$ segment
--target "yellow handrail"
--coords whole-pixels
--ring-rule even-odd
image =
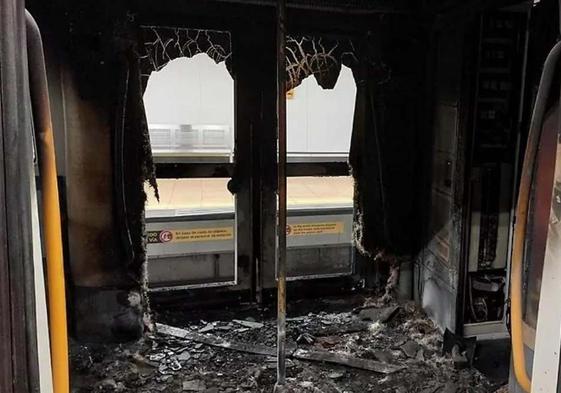
[[[63,260],[61,224],[53,138],[52,129],[48,129],[40,138],[42,154],[41,164],[42,168],[41,173],[43,216],[45,232],[45,246],[47,262],[47,272],[48,282],[51,352],[53,372],[53,384],[55,393],[69,393],[69,373],[66,304],[65,283]]]
[[[49,327],[51,350],[53,385],[55,393],[70,393],[66,302],[61,223],[54,140],[49,102],[44,58],[40,32],[38,27],[31,15],[27,12],[27,33],[30,85],[31,96],[39,162],[39,166],[41,186],[43,222],[47,267],[49,318]]]

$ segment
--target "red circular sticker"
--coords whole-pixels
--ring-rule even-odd
[[[173,235],[171,231],[165,230],[164,230],[160,232],[159,237],[160,242],[165,243],[165,242],[169,242],[173,239]]]

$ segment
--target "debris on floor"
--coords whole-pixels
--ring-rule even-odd
[[[443,336],[428,318],[412,303],[380,307],[368,306],[353,308],[350,304],[347,311],[338,302],[338,310],[332,311],[326,301],[324,311],[308,312],[287,319],[287,392],[354,393],[372,392],[389,393],[493,393],[497,388],[475,369],[464,366],[458,367],[458,359],[467,356],[457,346],[451,354],[443,355]],[[116,345],[72,345],[73,393],[100,392],[133,392],[138,393],[175,392],[272,392],[276,378],[276,323],[274,317],[257,314],[243,318],[231,310],[223,315],[223,319],[187,321],[179,326],[157,324],[156,332],[135,343]]]

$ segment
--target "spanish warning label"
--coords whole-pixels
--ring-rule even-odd
[[[171,230],[149,231],[147,235],[147,240],[149,244],[160,243],[191,242],[213,241],[232,240],[234,237],[234,227],[220,227],[218,228],[198,228],[175,230]]]
[[[343,233],[344,229],[344,222],[315,222],[313,223],[303,223],[291,224],[287,225],[287,236],[301,236],[335,234],[339,234]]]
[[[148,231],[147,236],[148,244],[167,243],[192,242],[217,241],[230,240],[234,239],[234,226],[228,227],[206,228],[198,228],[174,230],[170,230]],[[344,232],[344,222],[315,222],[311,223],[307,223],[287,224],[286,231],[287,236],[308,236],[319,235],[340,234]]]

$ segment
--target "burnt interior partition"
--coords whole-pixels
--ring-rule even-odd
[[[430,186],[428,208],[425,217],[426,235],[423,239],[426,244],[417,258],[414,290],[415,298],[440,325],[454,330],[456,313],[456,298],[458,294],[463,216],[463,186],[465,166],[466,142],[466,117],[469,105],[469,95],[465,94],[463,88],[470,85],[466,82],[469,59],[469,29],[473,26],[465,22],[460,25],[450,26],[433,34],[430,54],[434,60],[431,61],[431,83],[432,123],[433,131],[427,135],[431,145],[431,157],[426,161],[431,164],[428,170]]]

